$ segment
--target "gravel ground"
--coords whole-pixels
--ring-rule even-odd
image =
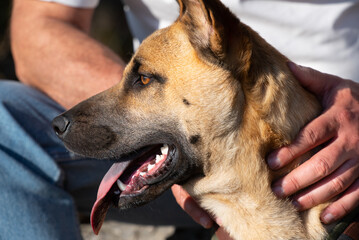
[[[90,224],[81,224],[81,230],[84,240],[166,240],[170,236],[174,234],[175,228],[171,226],[160,227],[154,226],[146,226],[138,225],[134,224],[120,223],[116,221],[106,221],[103,225],[100,232],[98,236],[93,233]]]
[[[193,229],[184,228],[176,229],[172,226],[155,226],[141,225],[125,223],[121,223],[113,220],[109,220],[105,221],[98,236],[94,235],[91,228],[90,224],[81,224],[81,229],[82,235],[84,240],[212,240],[218,240],[213,237],[213,230],[206,230],[202,228],[197,228]]]

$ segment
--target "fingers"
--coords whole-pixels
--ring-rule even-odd
[[[342,80],[340,78],[329,74],[322,73],[311,68],[307,67],[299,66],[292,62],[288,62],[288,66],[295,77],[301,84],[304,87],[316,95],[320,97],[324,97],[323,96],[327,91],[328,93],[328,89],[333,88],[337,83],[338,85],[338,80]]]
[[[217,238],[220,240],[232,240],[233,238],[232,239],[226,231],[225,231],[223,227],[222,227],[218,228],[218,229],[215,234],[216,234]]]
[[[283,197],[291,195],[296,192],[322,179],[330,174],[340,166],[347,160],[346,152],[342,146],[340,141],[335,141],[322,150],[316,154],[309,160],[305,162],[290,173],[281,179],[277,181],[273,184],[273,190],[279,197]]]
[[[271,169],[276,170],[284,166],[292,161],[299,156],[334,137],[336,132],[336,122],[331,120],[333,117],[330,112],[327,112],[315,119],[302,129],[295,139],[291,145],[282,148],[270,154],[267,159],[268,164]]]
[[[184,211],[192,217],[194,221],[195,221],[201,225],[205,228],[210,228],[212,227],[214,223],[210,215],[198,205],[194,199],[180,186],[178,185],[173,185],[171,189],[172,189],[173,194],[177,202]]]
[[[357,159],[350,159],[342,165],[332,174],[314,185],[298,195],[293,197],[293,201],[295,201],[295,205],[301,210],[305,210],[327,201],[338,195],[354,183],[359,175],[359,167]]]
[[[326,224],[329,224],[335,221],[340,219],[355,209],[359,204],[359,179],[357,179],[344,193],[339,199],[330,205],[322,212],[321,217],[322,222]]]
[[[293,143],[276,151],[268,156],[269,167],[275,170],[281,168],[315,147],[325,143],[332,142],[286,176],[273,184],[273,190],[278,196],[283,197],[295,194],[299,189],[304,191],[292,197],[294,205],[300,210],[304,210],[334,198],[338,199],[327,207],[320,217],[324,223],[330,223],[343,217],[359,205],[359,137],[358,133],[359,125],[359,85],[351,81],[327,74],[324,74],[309,68],[299,66],[293,63],[287,63],[294,75],[304,87],[313,93],[320,99],[324,108],[324,113],[303,128]]]

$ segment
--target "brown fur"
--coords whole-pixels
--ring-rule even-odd
[[[162,187],[152,191],[153,197],[162,192],[175,182],[181,182],[187,191],[206,209],[221,219],[226,230],[236,239],[321,239],[327,234],[318,217],[324,204],[298,214],[289,201],[276,198],[271,190],[271,182],[291,170],[306,158],[297,159],[295,163],[278,172],[269,171],[265,161],[266,155],[274,149],[290,143],[302,127],[319,113],[320,107],[316,99],[302,88],[292,75],[286,65],[287,59],[262,39],[258,34],[242,23],[217,0],[180,0],[180,16],[174,24],[151,35],[142,44],[125,70],[123,81],[111,89],[81,104],[70,111],[72,118],[79,121],[71,128],[77,135],[69,133],[64,141],[69,148],[82,154],[97,157],[109,157],[133,151],[152,139],[171,139],[175,136],[175,141],[183,152],[178,168],[189,176],[170,181]],[[141,89],[133,87],[133,78],[139,74],[150,75],[157,79]],[[98,132],[92,133],[95,126],[110,126],[101,130],[101,139],[97,141]],[[98,146],[99,141],[104,145],[91,151],[90,146]]]

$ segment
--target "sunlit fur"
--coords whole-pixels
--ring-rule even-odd
[[[271,189],[271,182],[288,172],[310,156],[310,153],[278,172],[269,171],[265,159],[268,153],[291,142],[303,126],[318,115],[320,107],[316,99],[301,87],[292,75],[287,66],[288,59],[263,40],[257,33],[241,22],[217,0],[180,0],[180,17],[172,26],[156,31],[143,42],[126,68],[121,82],[112,88],[81,104],[66,113],[73,121],[70,131],[63,139],[67,147],[78,153],[94,157],[112,157],[134,151],[149,144],[173,141],[181,154],[173,178],[152,188],[153,192],[144,194],[142,198],[150,199],[164,191],[175,181],[182,183],[186,190],[206,209],[221,219],[223,225],[233,238],[258,240],[265,239],[321,239],[327,234],[318,217],[325,204],[298,214],[289,201],[276,198]],[[142,75],[155,77],[143,86],[134,83]],[[140,202],[140,196],[135,200]]]
[[[324,206],[319,206],[299,214],[289,201],[276,199],[271,190],[271,182],[291,169],[303,159],[298,159],[296,163],[279,172],[270,172],[265,162],[266,154],[276,148],[290,143],[302,127],[319,113],[320,108],[315,98],[304,91],[291,74],[286,64],[288,60],[269,45],[247,26],[235,21],[221,23],[222,19],[216,19],[217,26],[230,27],[232,32],[238,30],[242,34],[212,38],[211,34],[215,33],[216,29],[206,18],[206,12],[215,16],[216,7],[224,7],[215,1],[179,1],[182,7],[181,18],[169,28],[157,32],[148,38],[140,48],[136,56],[144,59],[144,68],[164,74],[169,80],[165,87],[166,113],[177,118],[187,136],[200,133],[201,139],[195,150],[201,157],[204,176],[193,179],[184,186],[188,192],[200,202],[202,206],[220,218],[228,232],[236,239],[322,239],[325,235],[325,230],[320,222],[319,215]],[[228,43],[227,37],[231,37],[230,44],[237,43],[248,45],[228,47],[234,51],[224,51],[220,44]],[[179,103],[184,97],[191,103],[190,107]],[[210,49],[213,56],[208,57],[207,48],[216,48]]]

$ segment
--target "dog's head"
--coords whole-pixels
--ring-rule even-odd
[[[219,0],[179,0],[180,15],[177,21],[170,27],[156,31],[144,41],[127,66],[121,82],[110,89],[83,102],[56,118],[53,122],[55,130],[68,149],[76,153],[90,157],[118,159],[105,176],[99,188],[98,197],[92,212],[92,222],[95,232],[99,231],[107,211],[110,205],[126,208],[146,203],[155,198],[176,183],[183,183],[192,178],[204,176],[214,170],[219,162],[227,162],[217,153],[231,151],[238,147],[234,143],[244,125],[243,120],[245,115],[255,111],[259,116],[266,106],[274,111],[276,104],[270,101],[266,90],[269,84],[267,77],[277,74],[279,78],[287,74],[279,69],[286,69],[285,58],[267,44],[254,32],[239,21]],[[277,121],[265,113],[266,122]],[[245,121],[253,126],[255,117]],[[283,122],[277,122],[283,129]],[[269,129],[274,132],[280,129]],[[289,116],[295,119],[299,116]],[[257,103],[249,105],[251,101]]]

